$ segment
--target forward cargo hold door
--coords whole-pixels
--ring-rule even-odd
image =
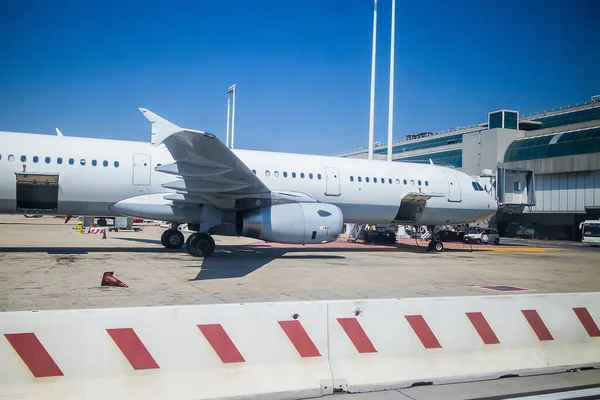
[[[34,213],[49,213],[57,211],[59,186],[59,174],[31,173],[21,172],[16,174],[16,198],[18,211]]]

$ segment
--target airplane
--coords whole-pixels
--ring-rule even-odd
[[[435,225],[463,224],[489,219],[498,209],[496,201],[469,175],[440,165],[236,149],[230,149],[212,133],[182,128],[144,108],[139,108],[152,125],[150,142],[129,141],[14,132],[0,132],[0,213],[36,213],[66,215],[124,216],[166,221],[172,226],[161,235],[162,246],[171,249],[185,248],[194,257],[209,257],[215,250],[214,234],[240,236],[287,244],[321,244],[336,241],[342,232],[344,223],[426,225],[432,232]],[[429,244],[430,250],[443,251],[443,243],[435,235]],[[178,227],[185,223],[193,233],[186,239]]]

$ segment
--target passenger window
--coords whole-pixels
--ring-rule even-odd
[[[405,178],[403,181],[404,186],[405,185],[407,185],[407,181]]]
[[[13,154],[9,154],[8,159],[9,162],[13,162],[14,160],[14,156]]]
[[[51,158],[49,157],[45,157],[45,163],[49,164],[51,162]]]
[[[296,173],[294,172],[292,172],[292,178],[296,178]]]
[[[425,181],[425,186],[428,186],[429,184],[429,182],[427,181]]]
[[[60,157],[57,158],[57,163],[60,164],[62,164],[63,159]]]
[[[21,162],[26,162],[27,158],[25,155],[22,155],[20,158]]]
[[[358,182],[362,182],[362,177],[359,176],[358,178]]]
[[[103,166],[106,167],[108,166],[108,161],[106,160],[103,161]]]
[[[251,171],[255,174],[256,174],[256,170],[254,169]]]
[[[117,161],[114,162],[114,167],[119,167],[119,162]]]
[[[72,165],[74,164],[74,159],[72,158],[69,159],[69,164]]]
[[[320,181],[321,177],[321,174],[317,174],[317,177]]]
[[[84,159],[80,159],[80,165],[85,166],[86,164],[86,160]]]
[[[278,171],[274,171],[274,175],[275,177],[279,177],[279,172]]]
[[[389,184],[392,184],[392,180],[393,179],[389,178]],[[399,184],[399,181],[398,182]]]
[[[400,180],[398,179],[396,179],[396,184],[399,185],[400,184]]]
[[[92,160],[92,166],[97,166],[97,160],[93,159],[95,160]]]
[[[382,184],[385,184],[385,180],[386,179],[382,178],[380,180]]]
[[[373,182],[376,183],[377,183],[377,178],[375,178],[377,177],[373,178]]]
[[[38,156],[34,156],[33,158],[33,162],[36,163],[39,161],[39,157]]]
[[[268,170],[265,171],[265,176],[269,177],[270,175],[270,171]]]
[[[413,180],[410,181],[412,187],[413,186],[415,185],[415,181]]]
[[[369,177],[366,177],[365,180],[368,184],[369,181]]]
[[[353,182],[354,181],[354,177],[352,176],[350,176],[350,181]]]
[[[313,174],[311,173],[309,173],[309,179],[313,179]]]
[[[418,185],[421,186],[422,185],[422,181],[420,180],[418,180]]]
[[[286,178],[287,178],[288,175],[287,172],[284,171],[283,173],[283,177]]]
[[[305,178],[305,174],[303,173],[301,173],[300,176],[303,180]]]

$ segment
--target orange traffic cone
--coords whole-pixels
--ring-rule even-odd
[[[122,282],[118,279],[113,276],[114,272],[105,272],[102,279],[101,286],[114,286],[123,287],[127,287],[129,286]]]
[[[106,229],[103,229],[103,234],[102,239],[107,239],[106,234]]]

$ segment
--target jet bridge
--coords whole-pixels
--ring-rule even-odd
[[[536,205],[535,184],[535,178],[533,170],[520,168],[509,168],[499,167],[497,171],[497,193],[498,205],[507,212],[512,213],[516,212],[520,213],[524,211],[525,207],[532,207]]]
[[[17,211],[23,212],[36,213],[52,213],[57,211],[58,205],[59,179],[58,174],[46,173],[37,173],[19,172],[14,174],[16,175],[16,200]]]

